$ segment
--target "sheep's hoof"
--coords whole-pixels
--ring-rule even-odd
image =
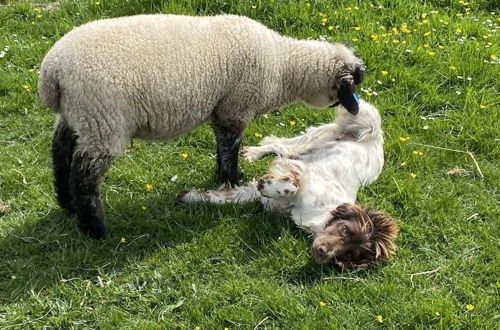
[[[102,239],[106,237],[107,232],[105,228],[102,224],[95,225],[91,225],[79,223],[79,228],[81,232],[85,234],[94,239]]]

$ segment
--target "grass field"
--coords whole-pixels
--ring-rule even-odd
[[[308,329],[347,328],[498,328],[500,324],[499,196],[500,126],[499,106],[500,46],[500,7],[498,1],[341,1],[133,0],[67,1],[45,4],[0,0],[0,328],[105,328],[253,329],[258,325],[262,328]],[[59,209],[54,198],[49,151],[54,114],[42,107],[36,95],[37,71],[42,58],[54,42],[75,26],[100,18],[157,12],[196,15],[234,13],[249,16],[288,36],[346,42],[355,47],[367,64],[367,76],[358,93],[381,109],[385,134],[386,165],[378,182],[360,192],[359,201],[385,210],[401,221],[397,255],[386,265],[379,265],[369,270],[343,271],[335,267],[315,265],[309,252],[311,240],[308,234],[296,228],[286,217],[263,211],[257,203],[243,207],[202,205],[190,207],[174,207],[172,200],[180,190],[193,187],[214,188],[215,142],[207,125],[177,140],[161,143],[136,141],[107,173],[102,193],[110,236],[99,242],[78,233],[75,219]],[[265,135],[294,136],[309,126],[331,121],[333,110],[315,111],[300,105],[294,105],[255,119],[245,132],[244,145],[254,145]],[[241,163],[247,180],[264,174],[270,157],[252,164]],[[454,168],[464,169],[463,174],[447,175]]]

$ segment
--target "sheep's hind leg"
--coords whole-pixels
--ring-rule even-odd
[[[100,182],[102,177],[111,164],[114,157],[106,153],[93,151],[79,151],[75,152],[71,166],[70,184],[74,199],[73,203],[75,208],[80,230],[91,237],[96,239],[103,238],[106,233],[103,216],[103,212],[100,197]]]
[[[239,149],[241,144],[244,127],[244,125],[236,124],[229,126],[220,126],[215,124],[213,125],[217,143],[217,172],[222,183],[229,183],[233,185],[240,185],[241,172],[238,167],[238,159]]]
[[[69,183],[72,158],[76,144],[76,136],[74,132],[62,118],[58,118],[53,135],[52,144],[52,160],[55,192],[59,205],[63,208],[71,212],[75,211],[72,201],[72,196]]]

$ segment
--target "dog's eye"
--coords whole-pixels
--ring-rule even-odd
[[[348,228],[345,224],[343,227],[342,225],[341,233],[344,237],[345,236],[348,234]]]

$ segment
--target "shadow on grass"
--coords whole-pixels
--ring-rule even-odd
[[[105,239],[98,241],[87,237],[78,231],[75,217],[60,209],[54,209],[42,217],[28,219],[0,242],[0,254],[3,258],[0,269],[0,302],[11,302],[25,296],[77,278],[98,283],[100,277],[114,273],[127,271],[127,267],[154,254],[160,249],[174,249],[186,243],[203,244],[203,239],[212,239],[206,233],[215,227],[229,222],[236,245],[226,249],[239,249],[234,252],[237,264],[245,265],[254,258],[274,258],[282,252],[270,246],[286,231],[293,237],[311,244],[308,234],[294,225],[285,217],[264,211],[258,203],[242,206],[227,205],[223,206],[216,206],[205,204],[190,206],[174,206],[171,198],[151,196],[141,201],[132,201],[128,198],[120,198],[106,205],[106,224],[110,234]],[[306,285],[315,283],[322,279],[324,269],[312,260],[300,269],[289,269],[282,273],[290,283]]]

